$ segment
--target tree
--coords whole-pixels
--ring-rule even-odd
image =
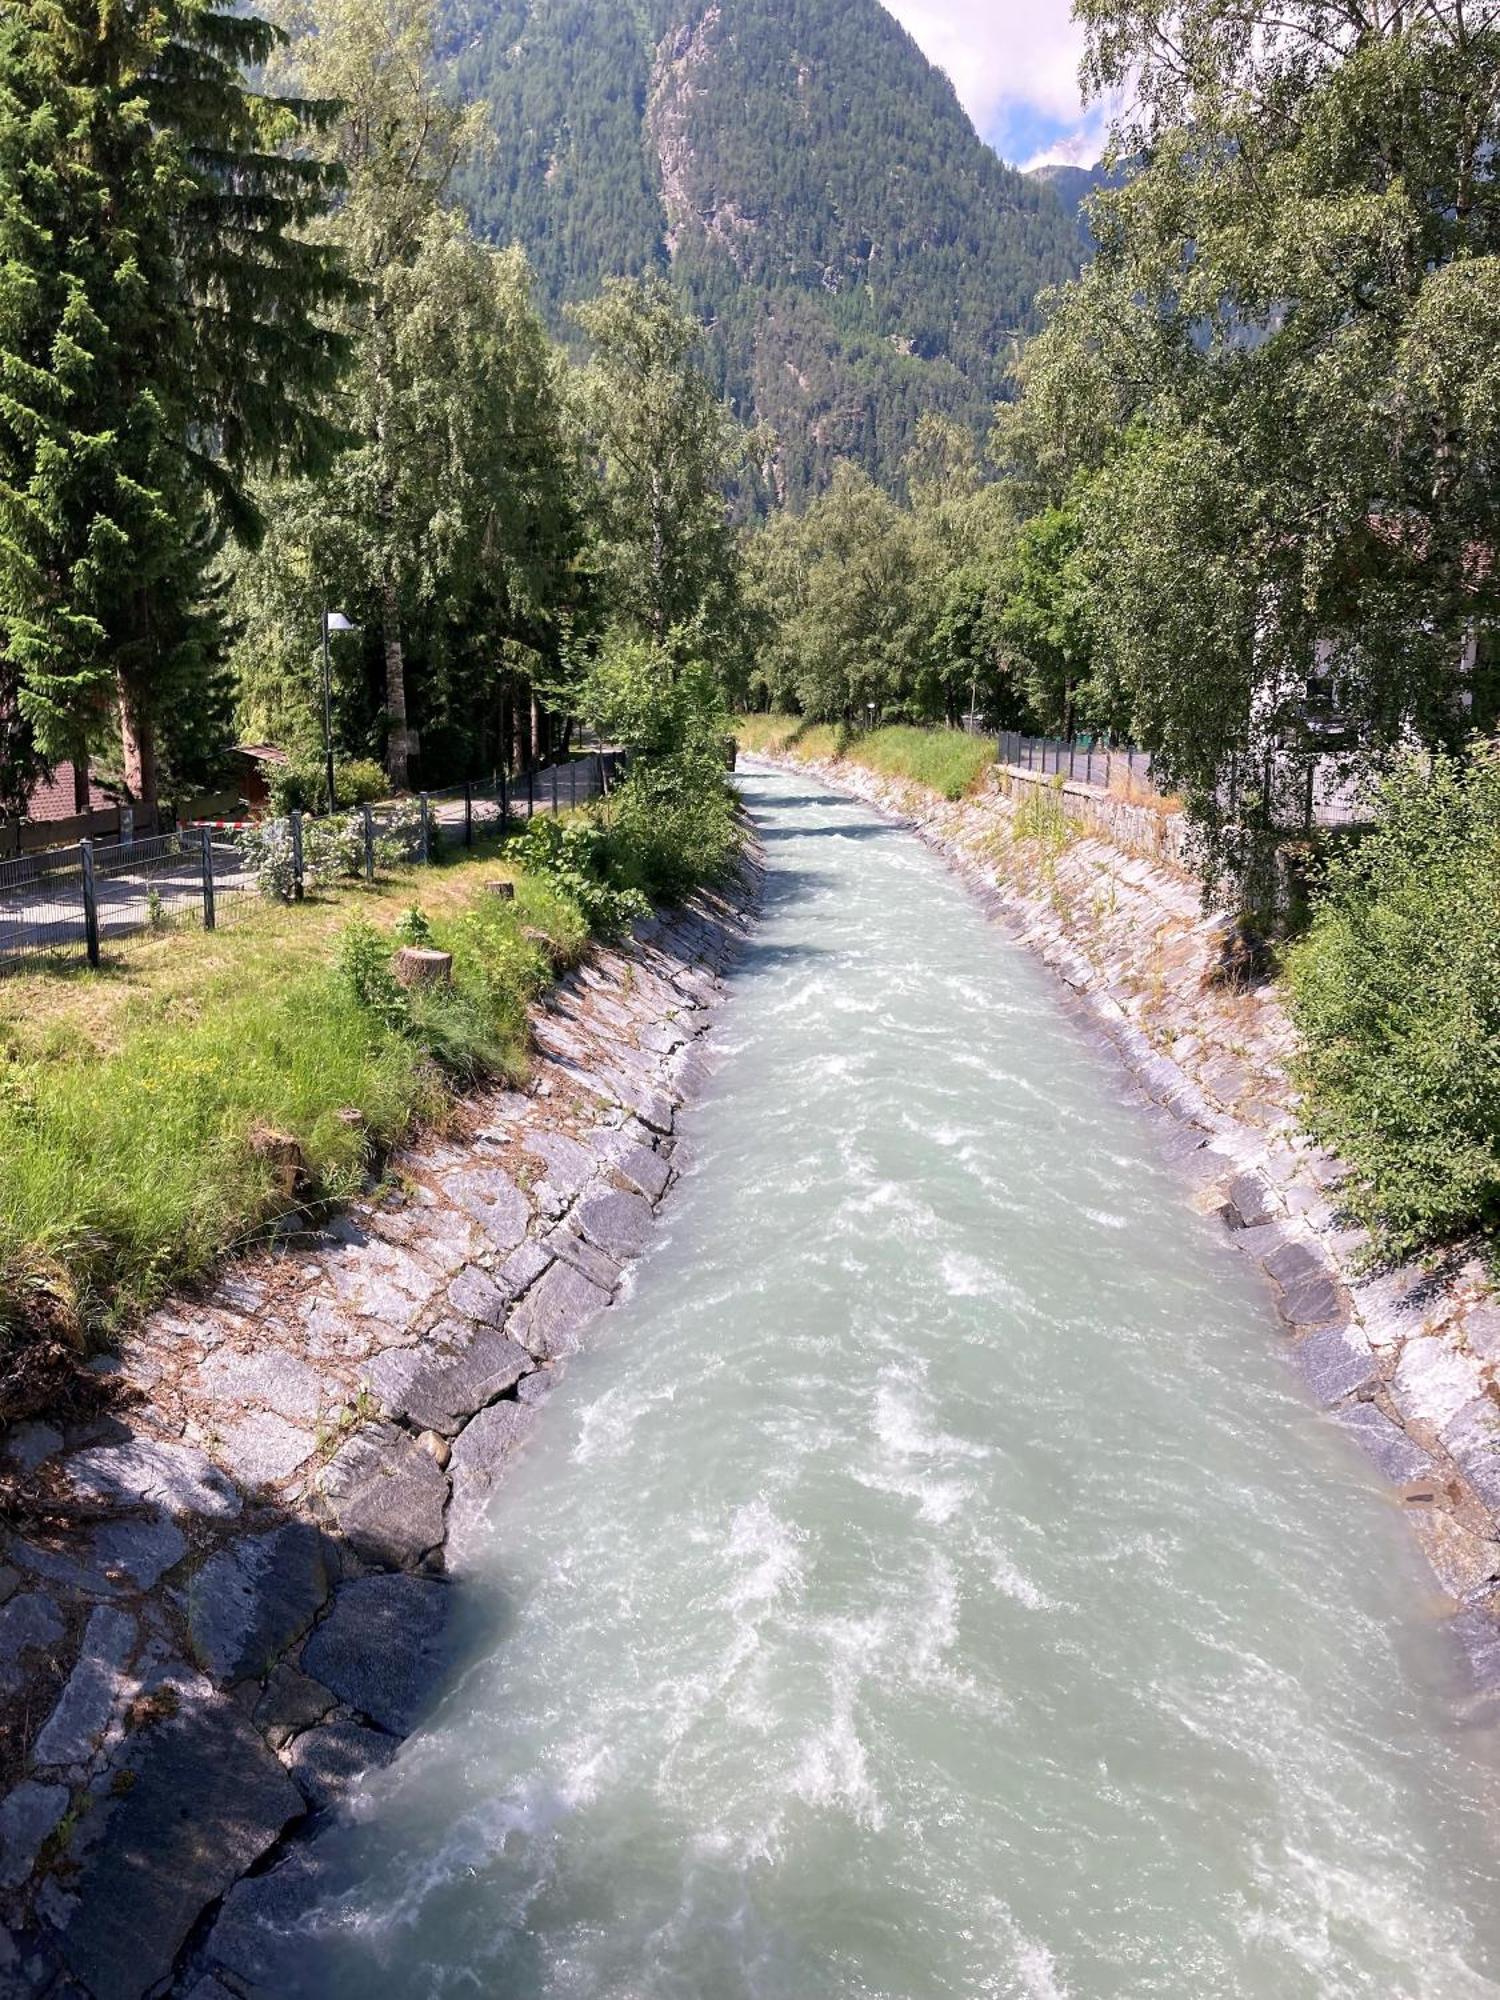
[[[599,299],[572,310],[591,347],[591,361],[577,389],[581,424],[596,454],[599,476],[596,514],[597,554],[608,605],[616,618],[664,645],[673,633],[689,634],[691,647],[713,659],[732,653],[736,644],[737,600],[734,543],[725,500],[725,485],[743,455],[740,436],[695,359],[700,331],[663,280],[611,281]]]
[[[1033,517],[1019,529],[992,582],[992,614],[995,632],[1029,717],[1046,733],[1058,732],[1070,738],[1080,722],[1108,724],[1107,703],[1092,677],[1093,629],[1088,584],[1079,562],[1080,526],[1076,507],[1052,507]]]
[[[155,799],[157,728],[214,670],[223,645],[207,571],[226,532],[253,537],[259,525],[244,484],[253,467],[316,459],[331,443],[319,406],[342,361],[343,345],[314,316],[347,289],[336,259],[304,233],[329,196],[330,175],[305,158],[275,149],[274,140],[316,127],[321,106],[251,92],[243,71],[266,60],[277,38],[266,22],[207,0],[168,0],[152,8],[18,0],[0,24],[0,639],[18,677],[17,708],[47,757],[74,753],[111,703],[118,712],[126,784],[137,799]]]
[[[1083,0],[1092,83],[1104,90],[1130,83],[1137,110],[1116,136],[1116,156],[1135,171],[1094,205],[1098,261],[1057,299],[1051,324],[1028,356],[1024,405],[1005,431],[1005,448],[1041,498],[1059,500],[1079,478],[1089,483],[1078,517],[1099,662],[1164,771],[1211,828],[1223,814],[1228,759],[1313,746],[1336,726],[1351,770],[1381,769],[1408,743],[1455,746],[1470,723],[1464,662],[1470,638],[1500,610],[1500,193],[1491,165],[1500,135],[1500,38],[1493,13],[1442,0],[1421,9],[1178,0],[1163,9],[1126,0]]]
[[[450,365],[441,285],[473,275],[456,269],[467,253],[461,231],[443,207],[451,176],[477,140],[482,113],[455,105],[444,88],[427,0],[293,0],[279,11],[290,42],[283,62],[302,87],[338,104],[338,116],[324,133],[324,154],[340,171],[348,189],[326,233],[342,252],[361,289],[348,303],[342,329],[359,356],[338,415],[356,447],[341,460],[344,539],[358,574],[372,578],[385,670],[385,759],[393,786],[406,788],[415,741],[409,725],[405,622],[416,602],[430,602],[438,547],[450,540],[455,516],[442,491],[443,473],[456,462],[449,421],[464,404],[463,379],[432,373]]]

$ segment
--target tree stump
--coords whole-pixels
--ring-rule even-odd
[[[515,895],[515,884],[510,881],[492,881],[485,885],[486,891],[501,900],[507,902],[514,901]]]
[[[257,1124],[248,1132],[247,1141],[252,1156],[270,1166],[274,1185],[282,1198],[291,1201],[306,1182],[306,1163],[300,1145],[295,1138],[262,1124]]]
[[[406,988],[451,984],[453,961],[453,954],[430,948],[405,945],[397,951],[393,964],[394,975],[398,983]]]

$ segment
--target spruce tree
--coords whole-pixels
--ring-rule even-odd
[[[305,238],[305,226],[329,201],[331,170],[282,148],[326,108],[252,93],[244,74],[271,54],[278,34],[264,22],[205,0],[15,0],[0,23],[0,640],[18,684],[17,707],[46,756],[71,753],[111,706],[118,709],[126,784],[137,800],[155,799],[157,723],[193,700],[222,650],[208,570],[226,532],[253,539],[258,523],[243,481],[254,467],[311,463],[334,443],[319,408],[343,361],[342,341],[317,321],[348,289],[334,252]]]

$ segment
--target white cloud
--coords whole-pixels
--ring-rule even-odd
[[[1106,120],[1100,110],[1083,107],[1077,75],[1085,37],[1071,16],[1070,0],[883,0],[931,59],[947,72],[978,130],[1010,158],[1023,151],[1028,165],[1056,158],[1092,162],[1101,151]]]

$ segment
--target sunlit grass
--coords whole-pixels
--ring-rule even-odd
[[[255,904],[230,912],[216,933],[176,931],[122,945],[117,964],[98,973],[38,975],[0,980],[0,1324],[35,1318],[38,1304],[82,1330],[108,1329],[155,1300],[171,1282],[197,1274],[286,1205],[273,1169],[250,1142],[259,1128],[294,1139],[306,1166],[306,1199],[336,1199],[357,1184],[371,1156],[452,1109],[454,1097],[433,1049],[459,1074],[524,1075],[527,1005],[561,964],[581,954],[588,931],[576,907],[545,882],[521,874],[491,855],[288,907]],[[387,932],[415,900],[455,960],[453,991],[427,1035],[401,1033],[361,1006],[336,966],[339,933],[356,912]],[[486,894],[485,882],[515,879],[513,904]]]
[[[994,761],[994,741],[953,729],[893,725],[859,733],[839,725],[811,725],[798,717],[747,714],[736,721],[736,737],[743,749],[805,760],[842,760],[856,763],[884,776],[903,779],[923,785],[954,801],[977,789]]]

